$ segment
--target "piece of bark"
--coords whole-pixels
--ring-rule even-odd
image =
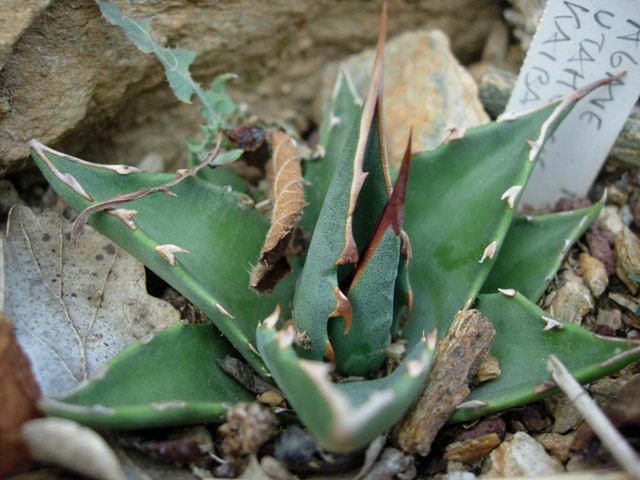
[[[271,181],[272,187],[271,192],[274,205],[271,217],[271,225],[261,251],[259,260],[251,273],[250,286],[260,292],[268,292],[272,290],[280,279],[291,271],[286,256],[286,252],[294,230],[305,206],[304,189],[299,156],[293,139],[283,132],[276,131],[271,134],[270,141],[273,153],[271,158],[267,165],[267,175]]]
[[[503,441],[497,433],[489,433],[478,437],[458,442],[454,442],[447,445],[443,456],[444,460],[459,462],[465,464],[472,464],[483,459]]]
[[[21,439],[20,434],[21,427],[25,422],[41,416],[36,405],[37,400],[40,396],[40,390],[31,370],[30,363],[17,342],[14,333],[14,326],[0,314],[0,413],[0,475],[0,479],[29,469],[31,461],[27,448]]]
[[[405,417],[396,432],[396,440],[404,451],[425,456],[429,454],[433,440],[438,432],[457,407],[469,394],[469,378],[473,376],[476,359],[490,348],[495,331],[489,320],[481,316],[480,312],[472,309],[458,312],[446,336],[439,341],[435,359],[424,390],[414,406]]]

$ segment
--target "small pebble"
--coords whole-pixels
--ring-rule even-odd
[[[632,298],[627,295],[619,293],[612,292],[607,295],[611,300],[630,311],[634,315],[639,306],[637,302]]]
[[[579,257],[579,265],[583,273],[582,278],[586,283],[593,297],[597,298],[603,293],[608,285],[608,275],[604,263],[585,252],[582,252]]]
[[[603,207],[598,217],[598,221],[601,226],[609,233],[614,236],[620,232],[624,226],[624,224],[620,216],[618,207],[610,205],[606,205],[608,206]]]
[[[616,264],[616,274],[629,289],[634,294],[638,292],[638,284],[629,278],[630,275],[635,275],[640,274],[640,239],[625,225],[621,230],[614,238],[614,245],[616,252],[617,259]]]
[[[444,474],[439,478],[442,480],[474,480],[477,478],[472,472],[464,471],[456,471]]]
[[[482,473],[488,477],[511,477],[526,476],[549,475],[564,472],[564,467],[557,459],[547,454],[543,446],[529,435],[523,432],[518,432],[493,451],[483,466]]]
[[[563,434],[576,429],[579,424],[583,421],[583,417],[568,399],[562,395],[550,397],[543,400],[547,408],[551,413],[554,419],[554,423],[552,427],[552,432]]]
[[[620,210],[620,215],[621,219],[626,226],[630,226],[634,221],[633,213],[630,206],[627,204],[623,204]]]
[[[600,309],[597,314],[596,321],[596,325],[601,326],[608,327],[615,331],[622,329],[622,315],[620,311],[615,309],[610,310],[604,309]]]
[[[628,200],[628,193],[619,188],[614,184],[609,184],[607,187],[607,203],[612,204],[619,206],[625,205]]]
[[[564,282],[557,290],[557,293],[550,306],[549,311],[552,317],[579,325],[586,314],[593,310],[594,304],[589,288],[585,285],[581,278],[576,275],[570,270],[566,270],[562,275]]]
[[[472,464],[484,458],[501,443],[501,439],[499,435],[495,433],[491,433],[474,438],[449,444],[445,449],[443,458],[448,461],[453,461],[460,462],[464,464]]]
[[[486,352],[477,359],[478,364],[472,381],[474,385],[478,385],[489,380],[500,377],[501,372],[499,362],[497,358],[489,352]]]
[[[549,420],[543,411],[543,408],[537,404],[528,404],[515,411],[518,419],[523,425],[528,432],[539,432],[545,430],[549,425]]]
[[[607,408],[613,405],[618,398],[622,389],[631,379],[640,377],[637,374],[636,376],[615,378],[606,377],[596,380],[589,385],[589,392],[600,407]]]
[[[541,443],[547,452],[564,464],[569,460],[571,452],[570,453],[570,448],[573,441],[573,434],[562,435],[557,433],[542,433],[534,438],[540,443]]]

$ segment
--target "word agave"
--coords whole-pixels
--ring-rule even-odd
[[[551,353],[559,357],[580,381],[586,382],[620,368],[640,354],[627,343],[599,337],[577,326],[549,318],[536,304],[570,247],[596,217],[603,204],[571,212],[524,218],[515,215],[518,199],[544,143],[579,99],[610,79],[600,81],[543,108],[465,131],[457,130],[435,151],[411,154],[410,140],[393,188],[385,151],[381,107],[384,30],[384,14],[371,84],[364,104],[352,89],[346,71],[340,73],[320,131],[321,158],[306,162],[307,203],[301,224],[314,231],[301,268],[294,256],[292,274],[276,284],[270,276],[288,268],[284,255],[298,212],[288,215],[284,235],[267,237],[269,223],[243,194],[216,184],[208,166],[239,157],[237,151],[221,153],[221,144],[196,167],[173,175],[144,173],[130,167],[90,164],[31,141],[33,158],[60,196],[79,214],[76,236],[85,220],[138,258],[207,315],[211,323],[174,326],[130,347],[108,362],[106,373],[63,397],[42,401],[46,412],[103,428],[136,428],[220,421],[230,403],[255,398],[220,369],[218,360],[240,354],[262,377],[277,384],[300,419],[324,447],[338,452],[358,449],[395,424],[406,413],[428,377],[438,334],[445,335],[457,311],[473,306],[492,322],[496,332],[491,351],[501,366],[500,376],[477,387],[449,420],[461,421],[540,398],[552,392],[544,364]],[[189,77],[188,66],[194,56],[189,52],[161,47],[151,40],[149,21],[127,19],[111,4],[99,2],[104,15],[123,30],[143,50],[157,55],[177,96],[187,102],[194,93],[202,100],[209,136],[228,128],[230,101],[223,91],[224,80],[216,80],[206,93]],[[291,138],[276,131],[270,136],[274,160],[296,152]],[[391,343],[403,343],[407,351],[399,365],[385,377],[381,372]],[[283,187],[296,204],[303,205],[301,181],[292,181]],[[344,381],[333,383],[328,374],[333,367]],[[258,286],[273,292],[258,294],[250,285]]]

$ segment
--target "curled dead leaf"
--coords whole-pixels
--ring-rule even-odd
[[[296,226],[305,205],[304,190],[299,156],[293,139],[283,132],[275,131],[270,136],[270,142],[272,149],[272,156],[267,166],[267,175],[271,182],[271,193],[274,205],[271,218],[271,226],[267,234],[258,263],[252,270],[250,282],[251,287],[261,292],[267,292],[272,290],[280,279],[290,272],[290,266],[286,257],[287,248],[291,240],[293,231]]]

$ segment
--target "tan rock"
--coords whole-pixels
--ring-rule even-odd
[[[462,441],[452,443],[446,446],[443,458],[448,461],[453,461],[460,462],[464,464],[471,464],[483,459],[501,443],[500,437],[495,433],[491,433],[477,437]]]
[[[486,354],[481,355],[477,361],[477,368],[473,376],[472,384],[478,385],[486,381],[499,377],[501,373],[501,369],[497,358],[489,352],[484,353]]]
[[[33,21],[51,2],[51,0],[3,0],[1,8],[2,13],[0,16],[0,71],[4,64],[5,60],[11,52],[13,46]],[[4,112],[0,108],[0,114]]]
[[[584,316],[594,308],[594,302],[589,289],[584,283],[581,278],[576,275],[569,269],[562,274],[562,278],[564,282],[557,290],[557,292],[550,305],[549,311],[552,316],[559,319],[577,324],[581,323]]]
[[[448,472],[440,477],[440,480],[473,480],[477,478],[472,472],[466,471],[451,471],[453,472]]]
[[[483,467],[483,474],[490,478],[547,475],[563,472],[564,468],[558,460],[548,455],[541,444],[524,432],[517,432],[492,452]]]
[[[139,52],[118,29],[103,20],[94,0],[55,1],[47,0],[2,0],[0,6],[0,174],[23,167],[27,152],[26,142],[32,138],[93,160],[135,163],[148,153],[157,152],[172,164],[181,158],[186,137],[198,133],[199,114],[197,106],[179,106],[165,80],[161,67],[154,57]],[[151,17],[155,38],[195,51],[198,55],[193,65],[193,75],[205,85],[217,74],[232,71],[241,75],[235,86],[236,99],[248,102],[254,112],[284,119],[303,119],[310,117],[311,101],[319,89],[324,65],[375,43],[380,10],[380,2],[352,2],[285,0],[266,2],[243,0],[232,2],[194,2],[187,0],[164,2],[145,0],[130,2],[121,0],[117,2],[131,17]],[[464,60],[478,57],[493,22],[501,17],[501,6],[493,0],[422,0],[408,3],[401,0],[390,0],[389,5],[388,38],[401,32],[418,28],[440,28],[450,36],[454,53]]]
[[[570,459],[570,450],[573,440],[573,434],[562,435],[557,433],[544,433],[534,437],[545,449],[548,453],[564,464]]]
[[[544,401],[546,407],[552,414],[555,420],[551,432],[563,434],[575,429],[582,423],[583,418],[579,411],[575,407],[566,397],[562,395],[547,397]]]
[[[615,309],[609,310],[603,309],[599,309],[597,315],[595,324],[608,327],[615,331],[622,328],[622,315],[620,310]]]
[[[597,298],[604,292],[608,284],[608,277],[605,266],[601,261],[593,257],[584,251],[579,257],[579,265],[583,273],[582,277],[589,288],[593,297]]]
[[[630,275],[636,275],[640,274],[640,240],[628,227],[624,226],[620,232],[614,238],[614,245],[617,257],[616,268],[616,275],[622,280],[632,293],[638,293],[638,283],[630,279]]]
[[[599,221],[606,231],[615,236],[623,229],[624,225],[620,216],[619,209],[617,206],[608,205],[603,207],[598,217]]]
[[[489,119],[478,98],[478,89],[473,79],[454,57],[447,36],[439,30],[405,33],[389,41],[386,48],[384,86],[384,111],[387,140],[392,163],[399,163],[406,145],[410,126],[413,126],[413,151],[435,148],[447,137],[451,128],[466,128],[488,122]],[[374,51],[371,49],[351,57],[344,63],[352,78],[357,91],[364,97],[368,86]],[[327,98],[339,66],[335,65],[328,69],[324,81]]]
[[[630,312],[634,314],[638,310],[639,306],[638,302],[633,298],[625,294],[613,292],[608,294],[609,299],[610,299],[619,305],[625,308]]]
[[[592,396],[602,408],[608,408],[614,405],[615,401],[618,399],[620,392],[629,381],[636,380],[640,377],[639,373],[630,377],[626,376],[615,378],[604,377],[591,383],[589,387],[589,392]]]

